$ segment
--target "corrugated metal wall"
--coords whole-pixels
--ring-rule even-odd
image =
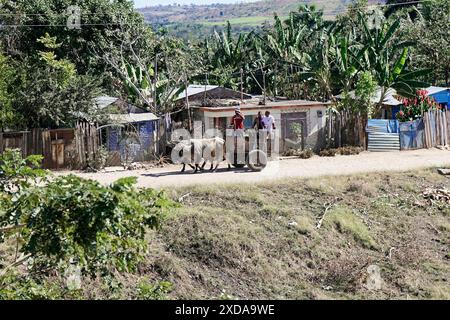
[[[366,131],[368,134],[368,150],[374,152],[400,151],[400,145],[399,124],[397,120],[373,119],[369,119],[367,124]]]

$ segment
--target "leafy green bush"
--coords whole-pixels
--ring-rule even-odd
[[[167,299],[166,296],[172,289],[174,285],[170,282],[164,281],[159,281],[153,284],[148,281],[148,279],[144,279],[139,282],[137,290],[137,298],[140,300],[163,300]]]
[[[24,188],[29,187],[31,183],[37,181],[35,180],[46,175],[46,171],[39,168],[43,157],[39,155],[31,155],[24,159],[20,150],[16,149],[6,149],[3,154],[0,154],[0,193],[14,193]]]
[[[103,186],[97,182],[83,179],[72,175],[56,178],[43,187],[29,187],[13,198],[11,205],[2,219],[12,223],[24,225],[20,232],[23,243],[20,251],[31,258],[29,262],[32,271],[44,271],[60,267],[65,270],[69,265],[77,265],[84,272],[108,271],[113,268],[122,271],[134,270],[146,253],[147,244],[144,239],[147,228],[158,227],[165,208],[172,206],[172,202],[161,192],[149,189],[138,189],[134,187],[137,178],[124,178],[109,186]]]
[[[43,282],[37,281],[31,278],[19,275],[19,274],[13,273],[0,277],[0,300],[24,300],[37,299],[41,300],[48,299],[60,299],[63,293],[58,283],[42,281]]]

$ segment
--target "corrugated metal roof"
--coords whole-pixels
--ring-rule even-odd
[[[96,105],[97,105],[99,109],[103,109],[113,104],[119,100],[117,97],[105,96],[100,96],[95,98],[94,97],[94,101]]]
[[[268,101],[265,105],[261,104],[257,101],[253,101],[241,103],[234,106],[219,106],[221,107],[213,106],[208,106],[196,107],[202,110],[212,112],[223,112],[225,111],[234,112],[235,108],[238,107],[243,111],[248,110],[253,110],[257,109],[263,111],[274,109],[283,109],[306,108],[310,108],[325,107],[331,104],[328,102],[322,102],[302,100],[286,100],[282,101]]]
[[[210,85],[189,85],[187,89],[187,93],[188,97],[201,93],[207,92],[215,89],[219,87],[220,86]],[[179,94],[178,98],[176,100],[186,99],[186,90],[183,91],[183,92]]]
[[[109,117],[113,122],[120,124],[134,123],[152,121],[160,119],[154,114],[152,113],[131,113],[129,114],[110,114]]]
[[[389,133],[373,132],[368,134],[368,151],[375,152],[379,152],[400,151],[400,135],[397,133]]]
[[[446,90],[450,90],[450,88],[442,87],[431,86],[425,89],[427,91],[427,95],[432,95]]]

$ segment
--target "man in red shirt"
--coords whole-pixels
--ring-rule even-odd
[[[235,151],[233,156],[232,154],[233,163],[237,163],[240,162],[245,163],[245,148],[244,131],[245,127],[244,124],[245,116],[241,112],[240,108],[236,107],[235,111],[235,115],[232,117],[232,121],[231,125],[233,126],[234,132],[234,149]]]
[[[232,118],[232,122],[231,125],[232,125],[234,130],[241,130],[245,129],[244,124],[245,116],[241,113],[240,108],[237,107],[235,110],[235,114]]]

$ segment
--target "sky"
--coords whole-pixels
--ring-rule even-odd
[[[161,5],[167,5],[175,3],[182,4],[203,4],[224,3],[249,2],[249,0],[196,0],[134,0],[135,4],[135,7],[140,8],[148,6]]]

